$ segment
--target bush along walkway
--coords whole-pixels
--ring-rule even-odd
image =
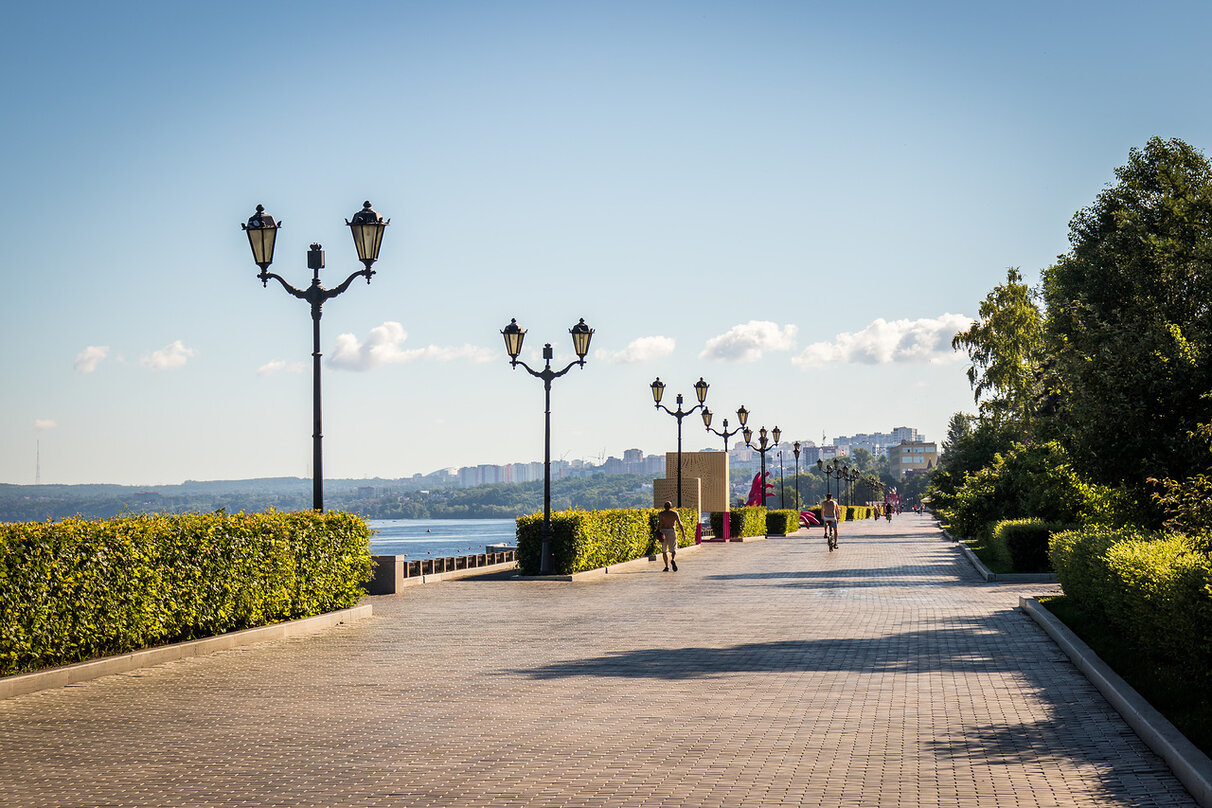
[[[311,638],[264,644],[0,701],[0,805],[585,806],[1193,806],[1192,797],[1040,628],[1017,608],[1019,596],[1055,593],[1055,585],[985,583],[927,521],[906,514],[891,521],[843,523],[838,552],[827,551],[821,532],[748,544],[703,546],[669,575],[654,566],[576,586],[502,578],[454,581],[375,601],[375,616]]]

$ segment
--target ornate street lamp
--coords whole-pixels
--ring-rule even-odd
[[[844,469],[848,467],[842,465],[840,458],[835,458],[830,464],[826,464],[819,458],[817,462],[818,469],[824,473],[827,483],[827,494],[830,493],[830,478],[834,479],[838,481],[837,488],[837,495],[839,503],[841,503],[841,486],[840,484]]]
[[[693,385],[699,403],[687,410],[682,410],[683,396],[679,393],[676,398],[677,410],[671,410],[660,403],[662,399],[666,385],[658,377],[650,386],[656,407],[675,417],[677,421],[677,480],[676,489],[677,507],[682,507],[682,422],[683,418],[701,408],[706,409],[705,401],[709,386],[702,377]]]
[[[780,468],[780,509],[785,509],[785,487],[784,478],[783,453],[781,450],[777,454]]]
[[[760,483],[762,494],[762,505],[765,506],[766,495],[765,466],[766,468],[765,454],[779,444],[781,431],[776,425],[770,432],[774,442],[768,444],[767,431],[764,426],[759,429],[759,447],[753,447],[751,442],[752,436],[751,430],[745,428],[743,436],[747,445],[760,453]]]
[[[541,537],[540,575],[552,573],[551,481],[550,460],[551,435],[550,426],[550,400],[551,382],[567,373],[575,365],[584,367],[594,329],[587,326],[583,318],[569,330],[578,359],[557,372],[551,369],[553,354],[552,344],[548,343],[543,348],[544,370],[536,371],[518,358],[522,350],[525,332],[514,320],[501,331],[512,367],[522,366],[530,375],[543,380],[545,393],[544,492],[544,518]]]
[[[702,415],[706,430],[724,439],[724,452],[728,453],[728,441],[730,437],[742,431],[746,424],[749,413],[743,405],[737,410],[737,418],[740,424],[739,428],[729,431],[728,428],[728,419],[724,419],[722,423],[723,431],[717,430],[711,427],[713,414],[710,409],[704,408]]]
[[[799,460],[801,452],[801,443],[797,440],[793,445],[793,451],[795,459],[795,507],[798,512],[801,508],[800,484],[799,471]]]
[[[314,271],[311,284],[305,291],[295,288],[278,275],[267,270],[273,261],[277,230],[282,226],[258,204],[254,215],[242,226],[248,238],[254,261],[261,270],[257,277],[266,287],[269,279],[276,279],[289,294],[309,302],[313,324],[313,509],[323,512],[323,482],[322,459],[320,325],[323,303],[343,293],[356,277],[365,277],[368,284],[375,273],[371,266],[377,261],[384,231],[389,222],[371,208],[371,204],[368,200],[351,220],[346,220],[354,240],[359,260],[364,264],[364,268],[352,274],[336,288],[327,291],[320,283],[319,270],[324,268],[324,252],[320,244],[312,243],[308,252],[308,268]]]

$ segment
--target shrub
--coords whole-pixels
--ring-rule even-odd
[[[990,539],[987,546],[1016,572],[1046,572],[1052,569],[1048,556],[1050,535],[1072,528],[1059,522],[1047,522],[1037,519],[1018,519],[998,521],[990,532]]]
[[[729,511],[730,517],[730,538],[736,538],[767,535],[766,508],[761,506],[744,506],[733,508]],[[723,512],[712,512],[710,517],[713,534],[717,537],[723,537]]]
[[[1048,442],[1030,446],[1015,443],[1007,453],[996,455],[992,464],[967,477],[946,507],[940,511],[954,536],[988,538],[994,523],[1008,519],[1033,518],[1070,524],[1112,523],[1119,498],[1113,490],[1083,481],[1071,468],[1068,455],[1058,442]]]
[[[766,516],[765,535],[783,535],[796,532],[800,528],[798,511],[791,509],[783,510],[768,510]]]
[[[556,574],[567,575],[660,553],[660,545],[656,538],[657,520],[660,509],[617,509],[592,511],[572,510],[552,514],[552,571]],[[517,555],[519,568],[524,575],[538,575],[540,570],[543,514],[537,513],[517,518]],[[693,544],[699,516],[692,508],[677,509],[686,529],[685,536],[678,535],[678,546]]]
[[[360,584],[370,578],[369,529],[363,520],[347,513],[304,513],[143,515],[103,520],[68,519],[60,522],[0,524],[0,674],[14,673],[323,613],[355,605],[364,594]]]
[[[1195,549],[1187,537],[1134,529],[1089,528],[1055,534],[1050,541],[1050,555],[1066,595],[1089,614],[1115,628],[1142,655],[1177,667],[1206,681],[1212,677],[1212,559]]]

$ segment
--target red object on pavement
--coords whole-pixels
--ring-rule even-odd
[[[811,511],[800,511],[800,522],[804,527],[808,527],[821,524],[820,523]]]
[[[696,538],[695,536],[696,545],[702,543],[702,526],[701,522],[696,525]]]

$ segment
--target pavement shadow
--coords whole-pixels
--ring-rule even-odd
[[[798,640],[746,643],[723,647],[646,648],[612,653],[510,671],[539,681],[584,676],[689,680],[742,672],[858,671],[868,673],[897,672],[970,671],[975,665],[985,670],[1019,670],[1019,662],[1012,658],[994,659],[983,646],[994,629],[987,620],[974,618],[967,624],[956,625],[953,619],[946,627],[890,634],[882,637]]]

